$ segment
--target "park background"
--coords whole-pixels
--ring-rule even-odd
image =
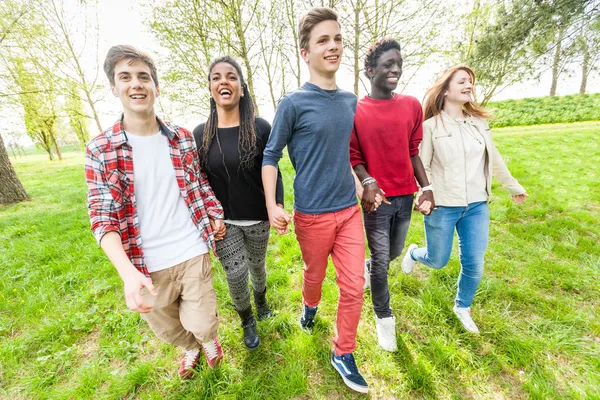
[[[161,90],[158,113],[190,129],[203,120],[208,109],[207,66],[216,55],[231,54],[242,62],[260,114],[270,120],[280,96],[308,79],[307,70],[299,58],[294,34],[299,14],[312,5],[331,6],[339,12],[345,43],[338,85],[363,97],[369,86],[362,76],[362,60],[369,44],[381,36],[395,37],[402,43],[405,69],[398,91],[420,98],[441,70],[459,62],[471,65],[478,76],[478,98],[495,112],[494,138],[509,167],[531,196],[521,208],[511,203],[506,192],[495,184],[491,212],[491,234],[484,278],[474,305],[475,319],[483,330],[480,336],[465,334],[451,312],[459,266],[455,253],[446,269],[433,272],[420,267],[414,275],[403,276],[396,261],[390,268],[392,303],[397,319],[399,352],[391,354],[378,349],[370,293],[366,292],[356,358],[372,389],[371,398],[600,398],[600,178],[600,101],[598,71],[600,55],[599,1],[584,0],[429,1],[351,0],[301,2],[296,0],[147,1],[5,0],[0,3],[0,203],[17,203],[0,207],[0,398],[361,398],[345,388],[328,361],[337,299],[333,268],[329,269],[317,328],[312,336],[300,330],[297,322],[301,308],[301,256],[293,234],[272,237],[268,255],[269,295],[276,317],[258,324],[263,345],[252,354],[243,347],[239,322],[232,308],[220,263],[213,266],[222,322],[220,333],[226,356],[226,365],[215,371],[204,368],[192,382],[180,382],[175,371],[180,351],[158,341],[137,315],[126,311],[120,279],[91,236],[86,210],[82,147],[88,139],[117,119],[121,107],[111,95],[100,65],[110,45],[130,43],[150,52],[157,61]],[[422,218],[414,213],[407,243],[424,243]],[[291,209],[293,169],[286,158],[282,163],[286,184],[286,203]]]

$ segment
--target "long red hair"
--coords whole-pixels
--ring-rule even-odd
[[[475,99],[475,75],[472,69],[464,65],[456,65],[445,70],[437,79],[431,88],[428,89],[423,99],[424,119],[426,120],[432,117],[439,115],[443,109],[444,101],[444,94],[448,89],[453,76],[460,70],[467,72],[471,78],[473,86],[473,100],[463,105],[463,110],[469,115],[486,119],[491,118],[491,113],[477,103]]]

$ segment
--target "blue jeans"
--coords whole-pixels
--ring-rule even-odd
[[[386,198],[391,204],[382,203],[376,211],[371,213],[364,213],[365,230],[371,255],[371,267],[370,271],[372,299],[374,310],[378,318],[387,318],[393,315],[390,306],[390,295],[388,285],[388,271],[390,262],[399,256],[402,252],[410,223],[414,195],[406,195]]]
[[[484,266],[484,256],[487,248],[489,232],[489,210],[487,202],[474,202],[465,207],[450,207],[440,206],[429,215],[424,217],[425,230],[427,247],[415,249],[411,252],[411,257],[415,260],[435,269],[442,269],[448,262],[452,249],[454,230],[456,229],[458,235],[459,253],[461,268],[458,284],[458,290],[455,303],[459,307],[470,307],[477,289],[482,277]]]

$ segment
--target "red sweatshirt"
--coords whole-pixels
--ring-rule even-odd
[[[388,100],[376,100],[366,97],[358,101],[350,144],[350,159],[353,167],[360,164],[364,165],[369,174],[376,179],[380,188],[390,197],[412,194],[418,190],[410,157],[419,153],[419,145],[422,139],[422,129],[423,115],[421,106],[418,100],[411,96],[395,94],[393,98]]]

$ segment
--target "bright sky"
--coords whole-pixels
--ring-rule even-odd
[[[117,44],[130,44],[147,51],[156,59],[160,75],[160,63],[161,57],[166,57],[166,53],[154,39],[144,24],[143,19],[143,12],[134,0],[101,0],[99,4],[100,44],[99,57],[101,62],[110,47]],[[548,71],[542,77],[540,83],[534,82],[525,82],[507,89],[495,96],[493,100],[500,100],[514,98],[546,96],[549,91],[551,75]],[[434,66],[423,68],[423,73],[419,74],[413,79],[404,92],[421,100],[426,89],[438,72]],[[110,94],[98,105],[102,126],[108,126],[115,121],[120,112],[120,102]],[[563,76],[559,83],[558,90],[559,95],[573,94],[578,92],[580,77],[577,70],[572,76]],[[338,73],[337,83],[341,88],[352,91],[353,85],[352,73],[349,69],[342,67]],[[174,122],[190,129],[202,121],[200,116],[186,115],[173,115]],[[589,93],[600,92],[600,79],[589,79],[588,88]],[[266,119],[271,120],[273,115],[271,105],[265,103],[261,108],[261,112]],[[97,129],[94,123],[90,122],[90,132],[94,135]],[[306,80],[308,76],[307,69],[303,66],[302,79]],[[94,69],[94,60],[88,60],[88,67],[90,71]],[[169,88],[164,83],[161,88],[163,93],[168,92]],[[106,81],[104,74],[100,70],[100,80]],[[32,143],[27,139],[22,143],[26,145]],[[168,106],[168,102],[163,98],[163,104]],[[255,85],[261,85],[260,79]],[[67,2],[76,0],[64,0]],[[266,89],[262,92],[267,93]]]

